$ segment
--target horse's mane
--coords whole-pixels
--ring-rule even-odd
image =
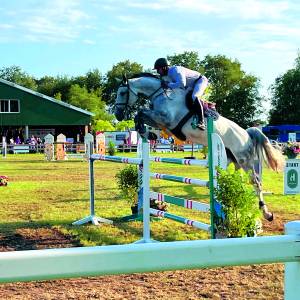
[[[158,75],[152,74],[154,73],[144,72],[140,72],[142,73],[137,73],[132,75],[129,79],[131,79],[143,77],[147,77],[156,78],[156,79],[160,80],[160,76]]]

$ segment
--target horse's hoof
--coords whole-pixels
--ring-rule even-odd
[[[148,137],[149,140],[157,140],[157,135],[155,133],[151,132],[149,132]]]
[[[274,214],[270,212],[266,212],[268,213],[264,213],[264,216],[267,221],[272,222],[274,219]]]

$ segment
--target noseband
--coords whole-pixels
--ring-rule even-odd
[[[115,106],[118,107],[124,107],[124,114],[127,115],[128,115],[129,112],[133,111],[133,106],[129,104],[129,94],[130,92],[137,97],[138,97],[138,93],[135,92],[130,86],[128,81],[124,82],[123,80],[120,85],[119,87],[126,87],[127,89],[127,91],[122,93],[126,93],[126,101],[123,103],[116,103]],[[165,91],[161,86],[148,96],[146,95],[144,95],[146,99],[151,101],[153,96],[161,89],[164,90],[159,94],[157,96],[165,92]]]

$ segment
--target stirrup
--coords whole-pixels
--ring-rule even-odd
[[[206,128],[205,124],[204,123],[200,123],[196,125],[197,129],[198,127],[199,129],[204,131]]]

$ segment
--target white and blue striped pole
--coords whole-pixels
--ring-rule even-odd
[[[149,159],[150,153],[150,149],[149,142],[145,139],[143,137],[142,148],[142,157],[143,157],[142,161],[143,165],[142,171],[142,188],[141,186],[142,191],[139,192],[142,192],[143,199],[142,209],[143,207],[143,238],[135,243],[149,243],[153,242],[155,241],[151,240],[150,225],[150,157]]]

